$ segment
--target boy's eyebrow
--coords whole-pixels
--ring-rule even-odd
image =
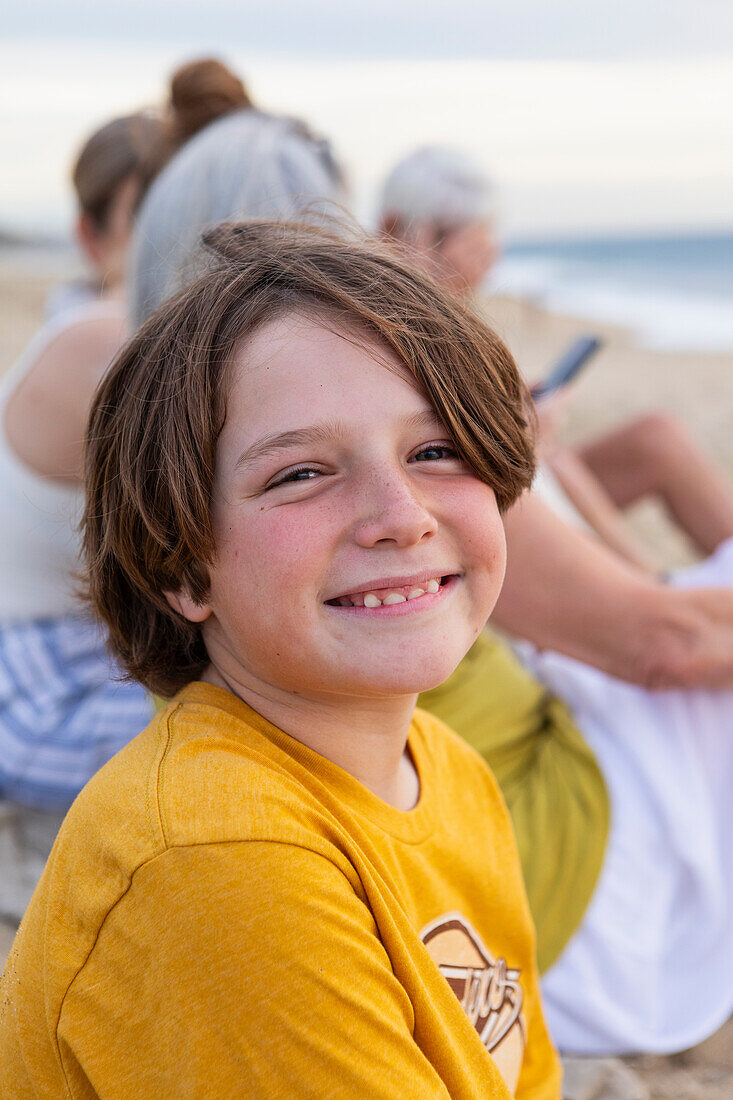
[[[304,428],[275,433],[263,437],[241,453],[234,466],[235,471],[242,467],[270,454],[292,447],[332,441],[345,435],[344,425],[336,421],[317,424]],[[404,423],[406,428],[424,428],[441,426],[440,418],[434,410],[427,409],[409,416]]]
[[[271,453],[277,452],[290,447],[324,442],[343,435],[343,427],[337,423],[329,423],[325,422],[305,428],[276,433],[265,436],[244,450],[235,463],[235,471],[245,465],[253,462]]]

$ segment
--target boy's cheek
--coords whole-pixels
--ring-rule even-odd
[[[324,526],[318,518],[306,523],[304,518],[293,515],[288,506],[258,513],[236,527],[223,532],[219,544],[220,560],[228,559],[230,563],[253,563],[257,569],[257,563],[262,562],[266,567],[280,560],[284,563],[305,558],[324,538]]]
[[[232,538],[219,551],[219,566],[212,578],[212,594],[227,618],[232,611],[246,612],[247,617],[268,623],[275,617],[280,621],[293,617],[297,620],[312,612],[314,590],[319,591],[333,556],[324,551],[321,539],[314,539],[313,534],[294,524],[272,524],[258,525],[257,533],[243,533],[241,538]]]
[[[501,591],[506,569],[506,543],[503,523],[497,511],[483,516],[483,521],[472,525],[471,529],[466,531],[466,538],[464,546],[470,577],[469,587],[473,590],[473,597],[478,615],[490,615]]]
[[[284,507],[276,510],[260,524],[249,545],[251,560],[257,562],[256,569],[265,582],[280,591],[286,589],[296,591],[303,586],[311,587],[314,582],[318,587],[332,565],[340,542],[342,528],[334,514],[324,509],[317,514],[295,514],[300,509]]]
[[[494,572],[498,569],[503,573],[506,556],[506,541],[504,527],[493,493],[486,486],[481,486],[478,490],[468,491],[461,502],[459,528],[460,535],[467,558],[481,568],[486,568]]]

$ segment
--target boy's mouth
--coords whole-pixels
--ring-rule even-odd
[[[326,601],[327,605],[338,607],[355,607],[376,608],[384,606],[391,606],[420,599],[426,596],[438,594],[443,587],[456,577],[455,573],[422,578],[418,581],[411,581],[405,584],[394,583],[390,585],[379,587],[374,586],[362,590],[349,592]]]

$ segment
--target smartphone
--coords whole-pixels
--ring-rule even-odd
[[[602,346],[602,341],[597,337],[590,335],[586,335],[577,339],[563,354],[552,368],[545,379],[531,387],[532,397],[536,400],[546,397],[551,393],[561,388],[575,378]]]

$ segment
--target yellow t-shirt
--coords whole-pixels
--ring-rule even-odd
[[[542,973],[557,959],[578,927],[594,891],[603,865],[611,812],[605,782],[594,755],[566,707],[526,671],[506,644],[485,631],[446,683],[420,696],[419,705],[444,721],[484,757],[498,781],[512,817],[530,908],[537,930],[537,955]]]
[[[404,813],[385,803],[347,773],[264,720],[236,697],[210,685],[194,682],[88,784],[69,812],[18,935],[3,978],[0,1001],[0,1095],[17,1100],[146,1100],[226,1098],[365,1098],[557,1100],[560,1068],[547,1036],[540,1007],[533,935],[509,818],[492,774],[472,750],[434,718],[417,712],[408,742],[422,785],[416,808]]]

